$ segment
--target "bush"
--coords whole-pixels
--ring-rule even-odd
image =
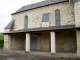
[[[4,40],[4,36],[1,32],[0,35],[0,40]]]
[[[2,33],[0,33],[0,47],[3,47],[4,43],[4,37]]]
[[[1,53],[0,56],[3,56]]]
[[[0,47],[3,47],[4,45],[4,40],[0,40]]]

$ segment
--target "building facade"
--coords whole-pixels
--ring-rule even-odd
[[[48,0],[44,1],[37,3],[21,7],[19,10],[12,14],[10,15],[12,15],[12,19],[10,23],[5,27],[4,38],[4,51],[24,51],[28,52],[35,51],[46,51],[52,53],[64,52],[68,52],[69,54],[69,52],[76,53],[78,55],[80,55],[80,36],[79,38],[80,34],[80,20],[79,22],[80,16],[80,1],[78,0],[56,0],[58,1],[54,0]]]

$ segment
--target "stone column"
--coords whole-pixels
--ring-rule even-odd
[[[76,27],[80,27],[80,0],[74,0],[74,7],[75,19],[75,25]],[[76,38],[77,42],[77,55],[79,55],[80,57],[80,30],[76,30],[76,36],[77,40]]]
[[[11,36],[7,34],[5,34],[4,37],[4,49],[2,50],[6,51],[10,51],[11,50],[10,46]]]
[[[51,53],[56,53],[56,50],[55,43],[56,45],[55,40],[55,32],[50,32],[51,42]]]
[[[30,52],[30,34],[28,33],[26,33],[26,52]]]
[[[76,32],[77,42],[77,55],[80,56],[80,31],[77,30]]]

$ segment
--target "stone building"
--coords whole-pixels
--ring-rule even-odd
[[[72,53],[77,53],[75,54],[80,55],[80,19],[79,21],[80,17],[80,0],[47,0],[37,3],[29,5],[24,6],[22,7],[14,13],[11,14],[12,18],[11,22],[5,27],[4,38],[4,51],[24,51],[28,52],[35,51],[41,51],[53,53],[64,52],[64,53],[68,52],[67,53],[71,52]]]

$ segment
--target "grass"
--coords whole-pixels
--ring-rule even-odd
[[[1,53],[0,56],[3,56]]]

